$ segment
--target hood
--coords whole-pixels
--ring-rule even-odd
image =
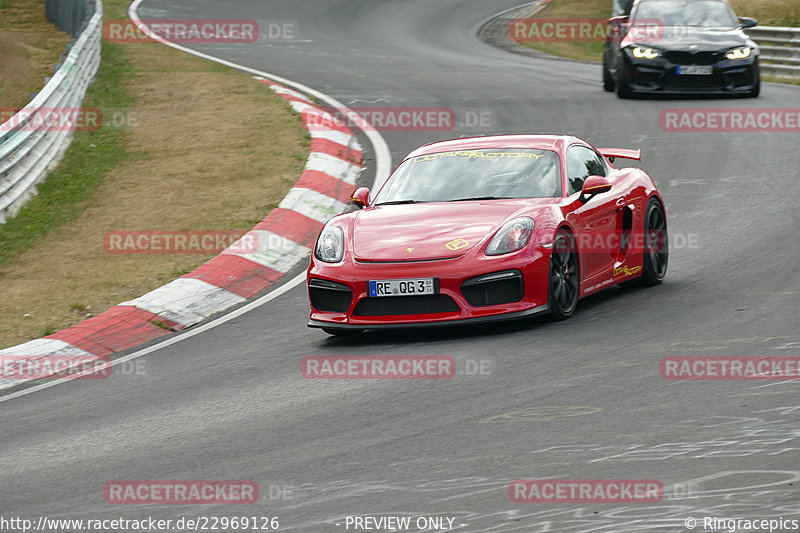
[[[353,227],[352,245],[356,259],[368,261],[415,261],[459,257],[474,247],[495,230],[507,219],[519,212],[529,213],[528,207],[539,202],[551,204],[558,199],[548,198],[543,199],[505,200],[377,206],[356,212]]]
[[[743,31],[737,28],[731,29],[673,26],[658,27],[658,35],[652,35],[641,39],[625,38],[623,45],[634,43],[667,51],[701,52],[720,51],[725,51],[732,48],[755,45]]]

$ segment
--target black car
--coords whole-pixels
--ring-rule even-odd
[[[755,26],[757,22],[750,18],[738,18],[726,0],[637,0],[630,6],[630,12],[610,19],[610,29],[605,47],[603,71],[603,86],[606,91],[616,91],[619,98],[628,98],[640,93],[669,94],[714,93],[757,97],[760,91],[759,49],[755,42],[746,35],[743,29]]]

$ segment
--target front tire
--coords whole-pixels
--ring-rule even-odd
[[[630,87],[630,85],[626,78],[626,70],[624,65],[624,61],[620,60],[617,71],[616,88],[616,93],[619,99],[629,99],[633,97],[633,92]]]
[[[548,286],[548,300],[551,318],[557,321],[564,320],[572,316],[577,306],[580,282],[578,256],[574,238],[569,232],[559,231],[556,235],[551,253]]]
[[[760,88],[761,84],[760,75],[760,69],[757,63],[754,72],[754,81],[753,88],[748,92],[747,96],[750,98],[757,98],[760,94]]]
[[[608,67],[608,51],[604,52],[603,69],[603,89],[607,92],[614,92],[616,84],[613,76],[610,71]]]
[[[650,286],[660,284],[665,277],[667,269],[669,252],[667,222],[663,207],[657,199],[653,198],[649,201],[645,212],[644,229],[645,240],[643,254],[643,273],[639,280],[641,285]]]

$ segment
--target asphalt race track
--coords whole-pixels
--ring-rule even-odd
[[[189,45],[197,50],[302,83],[354,107],[426,107],[454,109],[459,120],[454,130],[384,132],[395,166],[412,148],[438,139],[485,134],[554,132],[575,134],[598,146],[642,148],[644,163],[666,197],[672,249],[666,282],[652,289],[613,289],[580,302],[577,315],[562,324],[539,321],[456,329],[370,334],[343,340],[306,327],[308,305],[304,284],[229,321],[131,361],[145,370],[106,380],[77,380],[0,402],[0,515],[30,518],[155,518],[257,516],[279,517],[281,531],[321,533],[347,531],[346,516],[442,516],[454,518],[452,530],[467,532],[544,531],[688,531],[684,519],[702,517],[800,519],[800,406],[797,381],[666,381],[659,374],[659,360],[669,356],[800,356],[800,308],[798,180],[800,133],[722,133],[664,132],[659,113],[668,108],[800,108],[800,87],[765,83],[761,99],[700,99],[621,101],[601,88],[599,66],[518,56],[489,47],[474,36],[480,22],[520,0],[145,0],[139,12],[143,18],[253,19],[297,22],[298,38],[241,45]],[[300,358],[311,355],[452,355],[460,372],[449,380],[308,380],[300,375]],[[255,480],[260,486],[260,502],[250,505],[115,505],[104,501],[103,485],[110,480]],[[507,492],[512,479],[660,479],[666,490],[660,503],[515,503]]]

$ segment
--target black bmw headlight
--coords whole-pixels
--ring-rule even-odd
[[[745,47],[740,47],[729,50],[726,56],[728,59],[733,60],[745,59],[750,57],[752,53],[752,48],[748,46],[743,46]]]
[[[630,48],[632,54],[635,58],[640,59],[650,60],[655,59],[661,56],[662,54],[661,50],[655,48],[642,46],[633,46]]]

